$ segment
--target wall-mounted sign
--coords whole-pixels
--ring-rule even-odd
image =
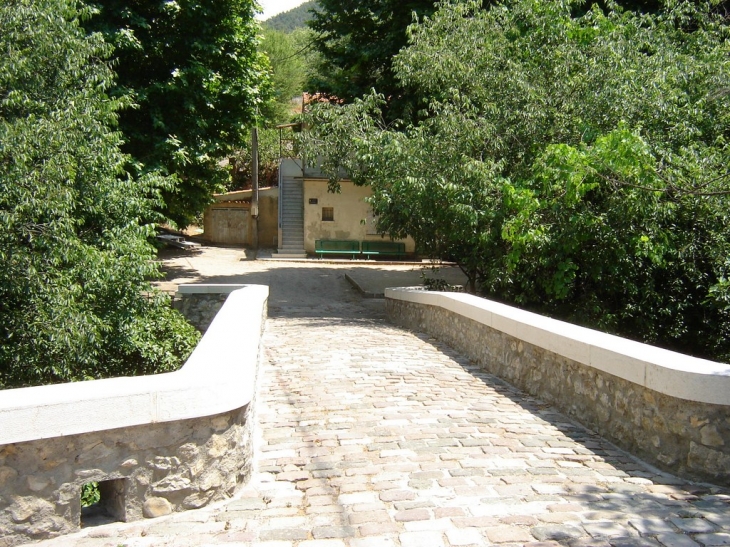
[[[318,199],[316,198],[310,198],[309,200],[309,204],[315,205],[318,204]]]

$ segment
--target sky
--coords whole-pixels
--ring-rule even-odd
[[[258,0],[259,3],[263,10],[263,14],[260,14],[257,18],[264,20],[269,18],[279,13],[287,11],[304,3],[307,0]]]

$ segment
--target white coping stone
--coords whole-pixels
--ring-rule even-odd
[[[178,286],[177,293],[178,295],[187,294],[228,294],[245,287],[248,285],[236,284],[182,284]]]
[[[471,319],[541,348],[661,393],[678,398],[707,404],[730,405],[730,365],[689,356],[546,317],[472,295],[459,293],[448,293],[399,288],[385,289],[385,297],[414,303],[437,306]]]
[[[136,377],[126,377],[4,390],[0,391],[0,445],[140,425],[215,415],[243,407],[252,401],[262,326],[262,316],[268,297],[268,286],[248,285],[231,293],[197,346],[182,368],[175,372]]]

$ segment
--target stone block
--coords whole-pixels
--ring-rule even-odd
[[[143,515],[147,518],[154,518],[171,514],[173,510],[173,506],[167,499],[158,497],[153,497],[146,500],[143,505]]]

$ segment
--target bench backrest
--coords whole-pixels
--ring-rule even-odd
[[[370,251],[377,252],[405,253],[405,245],[404,243],[388,241],[364,241],[362,244],[362,248],[363,252]]]
[[[315,240],[315,250],[330,251],[360,251],[360,245],[358,241],[350,240]]]

